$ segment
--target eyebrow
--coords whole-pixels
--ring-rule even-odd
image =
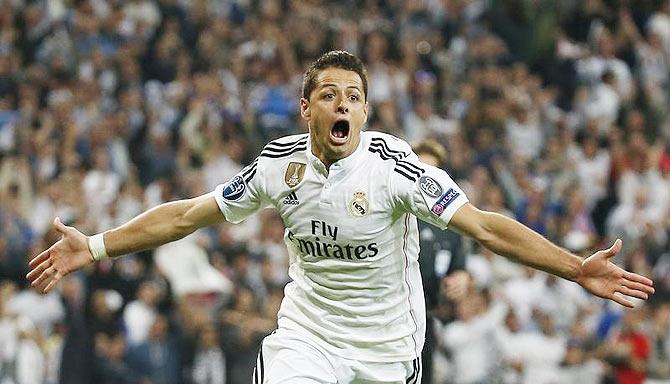
[[[317,88],[319,89],[323,89],[329,87],[339,88],[340,87],[336,84],[332,83],[324,83],[326,84],[322,84]],[[361,88],[358,86],[347,86],[346,88],[347,90],[352,89],[362,92]]]

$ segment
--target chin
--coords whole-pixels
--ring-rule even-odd
[[[348,150],[350,146],[349,144],[345,145],[335,146],[329,145],[328,148],[328,157],[334,160],[338,160],[343,158],[346,157]]]

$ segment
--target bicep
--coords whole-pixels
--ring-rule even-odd
[[[449,223],[449,228],[480,241],[485,238],[488,232],[487,225],[488,216],[490,213],[480,210],[468,202],[464,204],[456,210]]]
[[[224,222],[225,218],[220,209],[214,197],[211,193],[209,193],[188,200],[190,206],[187,210],[183,218],[195,229],[210,225],[217,224]]]

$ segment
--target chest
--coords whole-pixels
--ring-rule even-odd
[[[366,169],[332,172],[327,175],[321,174],[308,167],[298,182],[289,166],[283,183],[276,185],[272,198],[278,211],[284,222],[287,229],[297,237],[324,240],[336,243],[366,243],[382,234],[392,223],[386,188],[381,177],[373,179],[370,170]]]

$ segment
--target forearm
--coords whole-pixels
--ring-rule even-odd
[[[218,211],[212,212],[213,197],[210,202],[205,195],[197,198],[164,203],[143,213],[126,223],[104,233],[104,244],[108,255],[113,257],[153,248],[182,238],[193,232],[198,228],[221,221],[223,217]]]
[[[482,212],[486,217],[481,234],[477,239],[486,247],[496,253],[512,260],[570,280],[575,280],[580,270],[582,259],[555,245],[537,233],[520,223],[497,213]]]

